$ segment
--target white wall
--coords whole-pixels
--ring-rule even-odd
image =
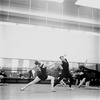
[[[0,24],[0,55],[2,55],[2,49],[3,45],[2,47],[3,44],[2,41],[3,43],[2,38],[2,34],[3,34],[2,30],[2,26]]]
[[[97,36],[84,33],[72,31],[63,30],[59,29],[46,29],[44,28],[42,29],[38,27],[28,27],[17,25],[13,26],[9,25],[1,25],[0,28],[1,32],[0,33],[0,45],[2,52],[1,54],[0,52],[0,57],[17,58],[29,59],[33,59],[52,60],[59,60],[59,56],[62,55],[66,54],[70,62],[71,61],[84,61],[88,58],[88,62],[98,62],[98,38]],[[99,44],[99,48],[100,50],[100,46]]]
[[[98,49],[99,47],[98,52],[98,61],[100,64],[100,37],[99,35],[99,39],[98,42],[99,40],[98,46],[99,44]]]

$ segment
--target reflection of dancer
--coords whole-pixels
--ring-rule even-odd
[[[61,65],[63,69],[62,68],[62,73],[59,78],[54,84],[55,87],[63,78],[64,78],[68,79],[68,77],[70,81],[69,85],[69,89],[73,89],[71,88],[73,81],[73,79],[71,74],[70,73],[69,68],[69,64],[67,60],[67,59],[64,58],[64,56],[60,56],[60,61],[61,59],[62,63]]]
[[[21,87],[21,91],[22,91],[27,88],[27,87],[40,81],[40,80],[44,80],[42,81],[47,80],[51,80],[51,91],[55,92],[55,90],[53,86],[54,84],[54,79],[56,79],[52,76],[47,75],[47,68],[48,66],[44,64],[42,64],[37,61],[35,61],[36,68],[37,67],[38,67],[40,71],[37,72],[37,76],[36,77],[33,81],[29,83],[25,86],[22,88]],[[52,66],[51,64],[50,66]]]

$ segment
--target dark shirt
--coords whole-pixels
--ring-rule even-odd
[[[96,70],[90,69],[87,68],[83,66],[83,68],[81,65],[81,69],[84,74],[89,77],[100,79],[100,78],[99,75],[100,77],[100,72]]]
[[[43,68],[44,65],[43,64],[40,68],[41,70],[42,75],[43,74],[47,74],[46,69],[46,67]]]
[[[63,67],[62,73],[67,73],[65,74],[69,73],[69,63],[66,61],[67,62],[63,61],[62,62],[62,69]]]
[[[46,80],[48,75],[47,74],[46,67],[43,68],[43,65],[40,67],[41,71],[39,71],[38,76],[41,80]]]

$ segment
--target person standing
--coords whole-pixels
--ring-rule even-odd
[[[68,78],[70,82],[69,83],[69,89],[74,89],[71,87],[73,83],[73,79],[71,74],[69,70],[69,64],[66,58],[63,57],[65,56],[61,56],[59,57],[61,61],[62,72],[61,75],[60,75],[58,80],[56,82],[55,80],[54,87],[64,78],[66,78],[68,81]]]

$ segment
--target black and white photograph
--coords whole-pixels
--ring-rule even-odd
[[[100,100],[100,0],[0,0],[0,100]]]

